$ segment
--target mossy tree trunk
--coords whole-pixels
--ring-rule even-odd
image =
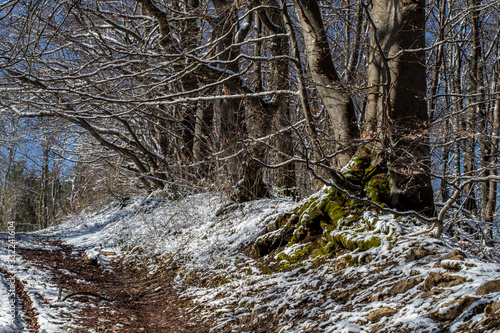
[[[374,191],[379,194],[373,196],[392,207],[400,209],[422,211],[429,213],[433,211],[433,196],[430,174],[430,147],[427,127],[429,123],[426,100],[425,25],[425,0],[374,0],[365,8],[368,20],[372,28],[368,62],[368,91],[363,138],[369,139],[367,144],[356,151],[354,143],[360,136],[352,99],[342,83],[333,62],[320,7],[317,0],[295,0],[294,2],[303,36],[312,78],[325,107],[329,114],[337,143],[336,149],[343,152],[337,156],[336,167],[342,167],[348,164],[352,168],[361,153],[363,162],[370,161],[368,165],[353,167],[358,170],[354,172],[365,187],[364,191]]]
[[[371,32],[370,50],[368,62],[368,98],[365,119],[365,132],[374,143],[371,147],[376,155],[371,161],[372,167],[386,170],[390,194],[390,206],[401,209],[431,212],[433,208],[433,195],[430,174],[430,149],[427,128],[429,124],[427,105],[425,100],[426,90],[425,37],[425,1],[409,0],[374,0],[369,9]]]

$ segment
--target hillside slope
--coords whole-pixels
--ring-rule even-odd
[[[130,268],[148,278],[167,271],[176,274],[171,284],[186,306],[185,318],[195,320],[189,316],[196,313],[196,319],[210,323],[210,332],[493,332],[500,326],[500,265],[492,259],[498,255],[493,248],[474,248],[472,242],[459,242],[447,236],[437,239],[425,235],[411,236],[427,228],[411,220],[397,219],[365,209],[347,210],[336,219],[327,217],[316,218],[318,203],[331,202],[330,190],[326,188],[299,204],[283,200],[261,200],[239,205],[226,205],[218,196],[207,194],[191,196],[178,201],[135,199],[125,205],[112,205],[103,210],[74,217],[65,224],[42,231],[32,236],[56,238],[78,250],[85,250],[88,258],[94,257],[107,268],[110,253],[121,269]],[[45,287],[36,290],[51,302],[57,303],[54,296],[61,292],[54,283],[46,283]],[[70,292],[64,289],[58,301]],[[6,256],[3,246],[0,255]]]

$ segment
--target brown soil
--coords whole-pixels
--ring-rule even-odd
[[[112,269],[84,264],[82,254],[74,251],[73,247],[57,242],[47,242],[47,244],[58,246],[58,250],[35,250],[18,248],[16,252],[33,265],[50,272],[53,276],[53,282],[59,286],[61,293],[61,299],[66,302],[75,304],[75,311],[73,315],[78,328],[68,327],[70,332],[87,332],[91,329],[97,332],[147,332],[178,333],[182,332],[197,333],[209,332],[210,323],[201,321],[200,314],[196,309],[189,309],[186,305],[186,300],[181,300],[172,286],[172,282],[176,274],[175,270],[166,268],[150,277],[112,262],[109,265]]]

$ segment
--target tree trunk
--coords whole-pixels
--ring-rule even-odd
[[[218,55],[218,60],[227,62],[236,58],[239,54],[239,47],[231,47],[234,41],[238,25],[236,24],[237,20],[235,4],[230,2],[230,0],[217,0],[213,2],[217,16],[214,26],[214,31],[213,40],[219,39],[216,50]],[[222,145],[226,147],[233,146],[234,142],[241,140],[242,134],[244,113],[241,99],[229,99],[221,101],[220,108],[220,116],[222,141]],[[223,65],[224,69],[235,73],[239,72],[238,62],[234,61]],[[223,94],[230,95],[238,93],[235,88],[229,84],[223,84],[222,86]]]
[[[247,148],[247,152],[243,160],[235,159],[229,166],[229,172],[233,174],[234,178],[239,179],[233,199],[239,202],[253,200],[269,195],[267,188],[264,183],[263,174],[263,166],[253,159],[264,160],[266,152],[262,144],[252,143]],[[230,2],[230,0],[214,0],[213,2],[217,16],[217,21],[214,25],[214,33],[213,38],[219,40],[217,47],[218,59],[229,63],[223,64],[223,69],[236,73],[239,73],[239,66],[237,61],[227,62],[237,58],[240,52],[239,46],[232,46],[236,39],[238,28],[238,2]],[[227,99],[220,102],[221,146],[231,154],[242,148],[241,143],[244,137],[246,124],[244,124],[245,111],[243,99]],[[259,103],[249,100],[249,107],[253,121],[252,135],[257,138],[268,133],[270,120],[268,110]],[[238,93],[237,89],[230,84],[223,84],[222,88],[225,95],[232,95]]]
[[[499,150],[500,122],[500,100],[497,98],[493,106],[493,119],[491,129],[491,160],[490,162],[493,167],[491,171],[491,175],[494,176],[498,175]],[[485,221],[491,223],[493,222],[496,209],[497,193],[497,181],[492,179],[489,183],[489,189],[485,217]],[[500,64],[497,60],[495,64],[493,91],[494,94],[500,89]],[[492,238],[493,225],[487,227],[486,233]],[[497,46],[497,59],[500,57],[500,46]]]
[[[275,185],[283,195],[297,197],[296,189],[295,168],[295,163],[290,163],[276,170],[275,181]],[[280,59],[270,61],[270,90],[286,90],[290,88],[289,67],[288,62]],[[273,115],[273,123],[276,131],[280,131],[290,125],[291,113],[290,106],[286,97],[282,95],[274,95],[271,102],[275,111]],[[275,148],[279,151],[276,155],[276,162],[279,164],[285,161],[294,154],[292,130],[283,131],[275,136]],[[275,37],[270,41],[269,49],[272,57],[277,57],[285,55],[289,55],[289,40],[285,37]],[[269,11],[269,19],[285,31],[283,19],[279,11]],[[263,3],[278,7],[277,1],[273,0]],[[272,30],[267,33],[273,34]]]
[[[213,121],[213,105],[207,105],[203,102],[199,102],[197,107],[194,132],[193,153],[194,161],[199,162],[204,161],[208,157],[210,153],[210,142],[209,137],[212,129]],[[202,177],[206,177],[209,173],[209,166],[205,164],[197,168],[198,174]]]
[[[369,134],[376,136],[377,140],[375,147],[378,157],[372,160],[372,165],[388,169],[390,198],[389,205],[397,208],[424,211],[429,214],[433,211],[433,195],[430,176],[430,154],[429,139],[427,134],[428,118],[427,107],[425,99],[426,91],[425,40],[425,1],[381,0],[374,0],[371,4],[369,19],[372,27],[369,59],[368,64],[368,96],[366,118],[366,129]]]
[[[468,116],[468,124],[470,131],[469,147],[471,156],[470,161],[471,161],[470,172],[474,169],[473,160],[475,144],[474,136],[476,131],[481,134],[479,138],[480,160],[481,169],[486,170],[480,176],[487,176],[489,173],[486,168],[489,163],[489,146],[486,140],[487,126],[487,118],[484,91],[483,65],[481,39],[480,12],[480,8],[482,1],[474,0],[470,0],[468,4],[472,7],[471,14],[471,35],[472,43],[470,60],[469,81],[469,93],[475,96],[470,99],[470,105],[467,112]],[[489,182],[486,181],[481,183],[481,190],[480,213],[483,220],[485,219],[487,200],[489,189]],[[477,204],[470,203],[471,208],[476,208]]]
[[[332,59],[326,31],[324,26],[320,9],[317,0],[293,0],[298,14],[307,53],[308,62],[312,77],[321,98],[330,118],[336,142],[336,147],[338,154],[335,162],[338,167],[343,167],[349,162],[355,151],[355,147],[353,141],[359,138],[359,131],[353,102],[347,91],[341,82]]]
[[[468,89],[468,93],[475,95],[478,91],[480,78],[478,76],[480,68],[481,48],[478,38],[479,29],[478,12],[475,8],[477,0],[469,0],[468,4],[471,16],[470,20],[471,28],[471,38],[472,43],[470,53]],[[479,102],[477,97],[469,97],[466,115],[465,130],[468,138],[467,138],[465,150],[466,154],[465,156],[464,171],[466,175],[472,176],[474,172],[476,164],[475,159],[475,149],[476,143],[475,134],[478,129],[476,127],[478,124],[477,117],[479,112]],[[463,188],[466,196],[464,207],[475,214],[477,210],[477,204],[474,191],[473,182]],[[481,150],[485,150],[480,141]]]
[[[40,194],[38,219],[39,219],[39,228],[42,229],[47,228],[49,219],[49,202],[50,198],[49,175],[49,151],[50,149],[46,141],[43,148],[41,175],[40,173]]]
[[[346,74],[346,79],[350,81],[354,80],[359,61],[359,57],[361,50],[361,41],[363,25],[363,5],[362,1],[357,1],[357,5],[355,13],[355,22],[353,39],[352,48],[347,59]]]

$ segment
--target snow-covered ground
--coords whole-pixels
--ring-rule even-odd
[[[100,253],[112,252],[124,257],[123,264],[138,265],[152,273],[175,266],[177,273],[174,287],[193,307],[201,310],[205,318],[213,320],[212,332],[255,332],[259,331],[290,332],[416,332],[461,331],[496,332],[496,327],[487,327],[486,307],[500,302],[500,290],[478,296],[480,286],[500,278],[500,265],[475,256],[472,248],[460,248],[458,242],[446,236],[436,239],[426,235],[410,236],[426,228],[389,216],[366,212],[358,221],[373,226],[367,236],[378,235],[381,239],[381,245],[365,250],[341,251],[334,257],[307,257],[286,269],[287,260],[307,244],[298,244],[278,250],[261,259],[249,256],[251,243],[261,235],[268,224],[301,204],[279,199],[267,199],[228,207],[218,195],[198,194],[175,202],[152,199],[133,198],[125,207],[117,204],[98,211],[81,214],[60,225],[30,235],[16,234],[17,247],[32,248],[50,246],[39,241],[46,239],[58,239],[97,258],[103,266],[108,258]],[[60,302],[64,295],[43,269],[32,266],[18,257],[14,268],[8,266],[7,234],[1,234],[0,243],[0,332],[27,331],[21,302],[17,298],[15,313],[10,312],[8,275],[12,274],[22,281],[35,309],[40,332],[64,332],[73,324],[67,314],[76,305],[70,301]]]
[[[17,249],[22,248],[35,250],[40,248],[58,250],[58,248],[44,243],[46,239],[35,234],[17,234],[13,237],[7,234],[0,234],[0,332],[29,332],[30,326],[26,323],[36,316],[35,326],[39,332],[66,332],[64,328],[72,323],[66,319],[73,308],[72,304],[60,302],[60,296],[58,287],[52,280],[52,276],[43,270],[32,265],[17,254]],[[6,244],[13,244],[12,239],[15,239],[15,248]]]

